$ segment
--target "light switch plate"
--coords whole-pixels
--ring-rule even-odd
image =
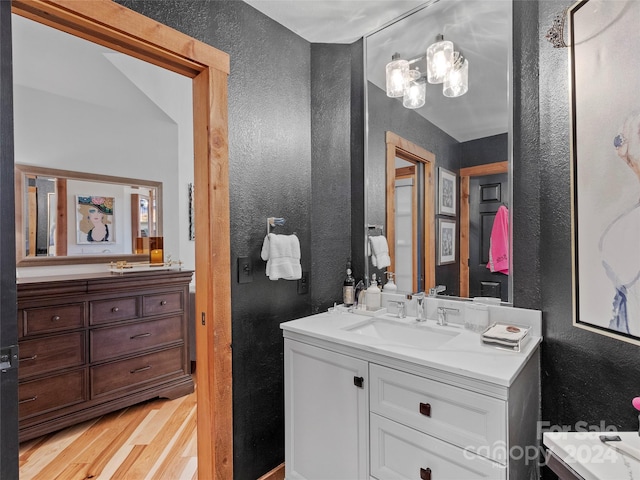
[[[238,279],[238,283],[242,284],[245,283],[249,283],[253,281],[253,276],[252,265],[249,257],[238,257],[237,259]]]

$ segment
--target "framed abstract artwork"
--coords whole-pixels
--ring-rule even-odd
[[[445,265],[455,263],[456,259],[456,221],[451,219],[443,218],[438,218],[438,229],[437,252],[437,265]]]
[[[442,167],[438,167],[438,191],[437,214],[443,215],[456,216],[456,188],[457,178],[456,174]]]
[[[602,1],[586,0],[576,4],[568,10],[571,95],[571,153],[573,284],[573,319],[576,326],[635,343],[640,343],[640,158],[640,68],[636,55],[640,48],[640,2],[624,0],[608,3],[604,9]]]

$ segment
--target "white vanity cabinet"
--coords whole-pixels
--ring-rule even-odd
[[[481,345],[477,334],[465,331],[442,347],[431,350],[395,345],[384,339],[376,340],[353,332],[362,321],[352,314],[320,314],[282,324],[285,340],[285,479],[330,480],[388,480],[411,479],[434,480],[537,480],[539,476],[538,458],[539,448],[538,427],[540,398],[539,335],[520,352],[508,352]]]
[[[285,436],[286,454],[285,472],[287,480],[302,479],[367,479],[368,423],[369,419],[368,400],[368,362],[359,359],[295,341],[285,340],[285,396],[286,430]]]

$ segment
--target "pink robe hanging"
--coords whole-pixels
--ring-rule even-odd
[[[498,210],[495,217],[490,238],[489,259],[487,267],[492,272],[497,272],[509,275],[509,211],[503,204]]]

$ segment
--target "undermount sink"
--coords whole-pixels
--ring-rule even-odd
[[[360,335],[377,338],[395,344],[414,347],[422,349],[435,349],[457,336],[459,332],[437,329],[421,324],[407,324],[381,318],[374,318],[347,328],[346,330]]]

